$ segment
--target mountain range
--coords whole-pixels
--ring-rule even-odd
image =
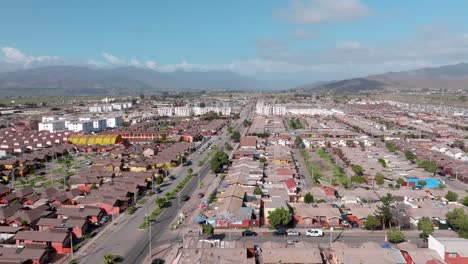
[[[189,91],[233,91],[257,90],[262,88],[262,83],[254,79],[229,71],[185,71],[163,72],[134,67],[124,67],[109,69],[97,69],[81,66],[47,66],[0,73],[0,91],[3,96],[16,96],[83,95],[127,94],[142,93]]]
[[[420,91],[431,90],[451,92],[462,91],[468,91],[468,63],[461,63],[457,64],[437,67],[431,67],[399,72],[391,72],[359,78],[355,78],[343,80],[320,83],[312,83],[299,86],[292,89],[293,91],[306,92],[350,93],[359,93],[387,91],[387,92],[402,91]]]

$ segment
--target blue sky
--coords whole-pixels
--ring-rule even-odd
[[[0,9],[0,63],[24,67],[60,64],[89,65],[95,67],[116,67],[130,65],[162,71],[184,70],[230,70],[276,84],[293,85],[315,81],[340,79],[379,73],[392,70],[402,70],[468,61],[468,21],[466,13],[468,1],[461,0],[443,1],[437,0],[411,1],[379,0],[316,0],[292,1],[266,0],[210,1],[206,0],[192,1],[173,0],[169,1],[84,1],[45,0],[41,1],[3,0]]]

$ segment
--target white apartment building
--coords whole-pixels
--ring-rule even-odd
[[[106,118],[107,126],[109,128],[122,127],[124,122],[122,116],[114,116],[116,117],[112,117]]]
[[[158,114],[160,116],[173,116],[173,108],[171,107],[160,107],[162,108],[157,108]]]
[[[80,121],[69,121],[67,126],[68,130],[70,130],[76,132],[92,133],[94,130],[94,126],[93,121],[89,120],[82,120]]]
[[[45,121],[39,123],[38,125],[39,131],[43,131],[46,130],[52,133],[54,132],[63,131],[67,129],[65,125],[65,121],[63,120],[58,120],[52,121],[54,120],[45,119],[50,121]],[[44,120],[44,116],[43,119]]]
[[[119,111],[131,108],[132,107],[132,103],[130,102],[125,102],[123,103],[117,103],[98,105],[91,106],[87,109],[89,109],[89,112],[104,112]]]
[[[191,114],[191,109],[188,107],[175,107],[174,110],[174,115],[176,116],[183,117],[190,116]]]
[[[200,115],[209,114],[207,113],[212,112],[223,115],[230,115],[231,113],[231,107],[193,107],[192,110],[193,115],[197,116]]]

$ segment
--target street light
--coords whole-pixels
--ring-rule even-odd
[[[330,243],[329,241],[330,245],[330,249],[331,249],[332,241],[332,237],[333,227],[330,227]]]

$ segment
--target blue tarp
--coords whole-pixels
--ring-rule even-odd
[[[202,217],[198,217],[194,219],[194,222],[198,223],[202,223],[206,221],[206,219]]]

